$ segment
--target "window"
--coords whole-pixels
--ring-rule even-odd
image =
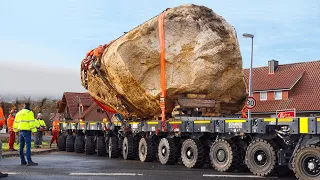
[[[260,100],[267,100],[267,92],[260,92]]]
[[[281,100],[282,98],[282,91],[275,91],[275,100]]]

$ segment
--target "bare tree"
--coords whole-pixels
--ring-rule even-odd
[[[47,99],[45,96],[41,101],[40,105],[40,109],[39,113],[42,113],[42,111],[47,100]]]
[[[20,106],[20,103],[18,97],[17,97],[15,101],[15,109],[19,111],[20,109],[19,104]]]

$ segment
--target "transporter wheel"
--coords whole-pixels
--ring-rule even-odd
[[[105,137],[103,136],[98,136],[96,142],[97,155],[100,156],[106,156],[106,146]]]
[[[85,143],[85,154],[88,155],[93,155],[95,152],[95,136],[86,136]]]
[[[249,145],[247,149],[245,159],[245,163],[251,172],[255,175],[262,176],[266,176],[272,173],[272,172],[275,168],[276,162],[276,151],[275,146],[274,146],[269,142],[265,140],[261,139],[257,139],[252,142]]]
[[[204,149],[203,145],[200,140],[194,139],[188,139],[184,141],[181,148],[181,156],[182,162],[186,167],[191,168],[195,168],[202,167],[204,164],[205,160]]]
[[[210,150],[210,158],[212,166],[215,170],[222,172],[235,170],[236,168],[240,168],[241,162],[243,162],[243,160],[240,153],[241,153],[241,149],[232,141],[231,140],[227,140],[219,139],[212,144]]]
[[[175,142],[173,138],[162,138],[159,143],[158,148],[158,155],[159,161],[163,164],[167,165],[170,164],[174,164],[177,162],[179,155],[178,148],[178,144],[176,143]]]
[[[141,138],[139,144],[139,157],[140,161],[145,162],[150,162],[154,160],[155,158],[155,143],[152,138],[147,138],[149,139],[143,138]]]
[[[60,136],[59,134],[58,141],[58,150],[61,151],[66,151],[66,136],[61,134]]]
[[[75,140],[75,136],[73,135],[69,135],[71,134],[67,135],[66,140],[66,151],[69,152],[74,152],[75,150],[74,146]]]
[[[137,143],[134,138],[135,137],[129,136],[127,137],[125,137],[122,144],[123,158],[127,160],[132,160],[136,159],[137,155],[138,147],[137,148]]]
[[[317,147],[313,145],[309,145],[298,150],[296,154],[294,155],[293,164],[293,170],[295,174],[296,177],[301,180],[319,180],[320,178],[320,147]]]
[[[109,158],[118,158],[120,153],[119,154],[118,141],[118,137],[112,136],[113,137],[109,137],[109,151],[108,149],[109,154]]]
[[[84,153],[85,145],[85,139],[84,141],[85,137],[82,135],[76,135],[75,142],[75,152],[78,153]]]

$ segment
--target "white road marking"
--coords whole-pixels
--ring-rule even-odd
[[[75,176],[138,176],[136,175],[141,176],[144,174],[128,173],[71,173],[68,175]]]
[[[18,173],[14,172],[2,172],[2,173],[10,175],[16,175]]]
[[[221,177],[236,178],[267,178],[265,177],[258,176],[252,175],[226,175],[210,174],[203,174],[203,177]],[[267,177],[270,178],[278,178],[276,177]]]

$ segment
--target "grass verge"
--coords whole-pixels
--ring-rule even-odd
[[[3,142],[2,145],[2,149],[5,153],[5,151],[9,151],[9,146],[7,142]],[[39,147],[43,147],[41,148],[45,147],[49,148],[49,143],[47,142],[42,142],[42,145]],[[20,146],[20,144],[17,144],[15,141],[14,145],[14,149],[18,150]],[[34,142],[31,143],[31,148],[34,148]]]

